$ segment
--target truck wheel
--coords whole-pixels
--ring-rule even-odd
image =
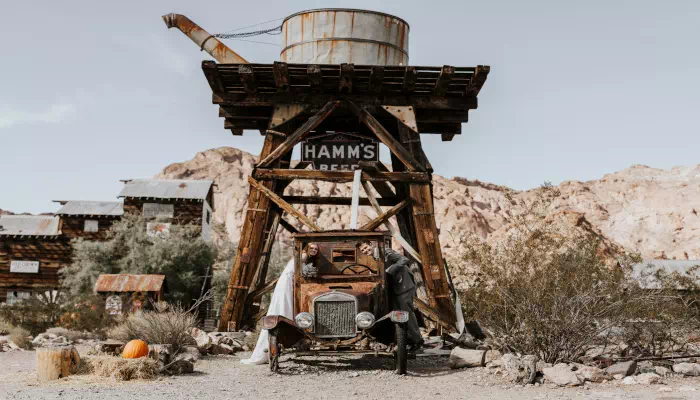
[[[395,366],[396,373],[400,375],[406,374],[407,368],[407,327],[405,323],[395,323],[396,339]]]
[[[269,345],[269,353],[268,351],[269,359],[270,372],[278,372],[279,368],[280,346],[278,342],[277,333],[269,330],[269,335],[268,339]]]

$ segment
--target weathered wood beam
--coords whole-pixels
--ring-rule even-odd
[[[374,181],[372,184],[379,194],[384,198],[391,198],[395,196],[395,193],[390,184],[386,182]],[[385,168],[381,171],[386,171],[386,167],[380,162],[372,162],[360,161],[360,168],[365,171],[373,172],[375,173],[380,171],[379,163]]]
[[[353,79],[354,71],[354,65],[352,64],[343,63],[340,66],[339,92],[343,94],[347,94],[352,92]]]
[[[370,73],[369,90],[370,93],[377,93],[381,92],[382,88],[382,84],[384,77],[384,66],[373,66]]]
[[[239,67],[239,73],[241,84],[243,85],[244,89],[247,94],[257,94],[257,86],[255,80],[254,72],[251,66],[246,64],[241,64]]]
[[[400,93],[387,93],[380,96],[361,94],[348,94],[343,98],[363,106],[412,106],[418,109],[437,109],[462,111],[470,109],[476,109],[478,105],[478,98],[473,96],[451,97],[444,97],[428,95],[408,95]],[[250,95],[243,93],[225,93],[212,95],[212,103],[244,107],[274,107],[275,105],[287,103],[303,104],[314,107],[321,107],[329,101],[334,101],[338,99],[338,94],[324,93],[297,93],[291,92],[284,92],[258,93],[254,95]]]
[[[414,91],[416,86],[417,78],[417,72],[416,67],[410,66],[406,67],[403,84],[403,91],[410,93]]]
[[[455,67],[446,65],[443,66],[437,81],[433,90],[433,94],[439,96],[444,96],[447,92],[448,87],[451,81],[455,71]]]
[[[490,71],[490,66],[479,65],[477,66],[473,76],[472,76],[469,84],[466,89],[466,95],[470,97],[476,97],[482,88],[485,82]]]
[[[300,161],[295,165],[294,169],[299,170],[303,170],[307,168],[307,167],[313,163],[306,161]]]
[[[299,233],[299,231],[290,223],[285,219],[283,218],[281,218],[279,222],[282,227],[290,233],[293,234]]]
[[[351,208],[351,214],[350,229],[357,229],[358,218],[359,214],[359,195],[361,183],[360,184],[362,171],[360,170],[355,170],[354,173],[352,189]]]
[[[333,101],[328,103],[312,117],[310,118],[269,155],[259,162],[258,167],[268,167],[277,159],[288,152],[312,130],[318,126],[324,120],[339,106],[340,102],[338,101]]]
[[[390,150],[394,154],[403,162],[409,171],[426,171],[406,149],[403,145],[399,142],[366,110],[357,106],[352,102],[347,102],[348,108],[358,116],[358,117]]]
[[[441,141],[445,142],[448,141],[452,141],[455,135],[455,133],[442,133],[441,136]]]
[[[416,309],[417,309],[427,317],[440,325],[449,331],[453,331],[455,329],[455,325],[450,321],[451,319],[436,309],[431,307],[419,298],[414,298],[414,305]]]
[[[308,65],[307,69],[307,73],[309,80],[310,87],[313,93],[320,93],[323,91],[322,80],[322,73],[320,65],[315,65],[311,64],[313,65]]]
[[[267,294],[273,291],[279,279],[280,278],[277,278],[267,283],[259,289],[249,294],[249,299],[252,300],[258,299],[266,294]]]
[[[322,229],[307,217],[281,198],[281,197],[251,177],[248,177],[248,181],[251,186],[255,188],[267,197],[284,211],[298,219],[298,220],[311,229],[315,231],[322,231]]]
[[[283,92],[289,91],[289,78],[288,67],[287,63],[279,62],[275,62],[273,65],[273,73],[275,85],[278,91]]]
[[[374,230],[386,222],[404,208],[410,204],[410,199],[405,199],[399,203],[377,217],[360,228],[360,230],[365,230],[372,231]]]
[[[349,171],[332,171],[273,169],[258,169],[253,172],[254,179],[267,180],[273,179],[288,180],[300,179],[305,180],[317,180],[333,182],[351,182],[353,179],[353,172]],[[422,172],[384,172],[368,173],[363,171],[362,176],[362,180],[367,181],[382,181],[395,182],[418,183],[426,183],[430,182],[430,178],[429,174]]]
[[[284,200],[291,204],[308,204],[331,205],[339,205],[350,206],[352,199],[348,197],[329,197],[307,196],[282,196],[283,200]],[[381,206],[393,206],[397,204],[398,200],[394,197],[382,197],[377,199]],[[370,205],[369,200],[364,197],[359,197],[359,205],[364,206]]]

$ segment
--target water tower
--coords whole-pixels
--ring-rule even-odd
[[[184,16],[172,14],[163,17],[169,27],[177,27],[218,61],[202,61],[202,67],[225,127],[237,136],[250,129],[258,130],[265,138],[259,161],[249,179],[250,187],[247,209],[219,327],[223,331],[252,327],[266,310],[260,310],[259,298],[274,288],[274,281],[265,280],[270,253],[279,225],[293,233],[298,231],[286,218],[295,218],[309,231],[323,230],[312,219],[298,211],[292,204],[329,204],[353,206],[353,199],[344,197],[310,197],[285,195],[285,189],[294,179],[361,183],[367,195],[359,204],[373,206],[379,217],[362,227],[350,226],[355,229],[388,229],[415,263],[414,273],[419,289],[415,305],[429,324],[452,331],[457,321],[454,293],[443,257],[433,207],[431,165],[421,146],[420,134],[440,134],[443,141],[451,141],[468,119],[468,111],[477,108],[477,96],[489,74],[489,67],[410,66],[408,49],[409,25],[400,18],[380,12],[349,9],[317,9],[292,14],[282,22],[280,62],[251,64]],[[325,155],[311,151],[293,168],[289,165],[295,145],[320,146],[329,141],[349,143],[347,153]],[[380,142],[389,149],[392,163],[391,171],[372,154],[351,151]],[[397,229],[388,221],[395,216],[398,224]]]

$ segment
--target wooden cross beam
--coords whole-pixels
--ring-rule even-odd
[[[299,231],[290,223],[285,219],[283,218],[281,218],[279,222],[282,227],[290,233],[293,234],[299,233]]]
[[[280,278],[277,278],[265,284],[264,286],[257,290],[249,294],[248,297],[251,300],[257,299],[273,291],[279,279]]]
[[[408,171],[426,171],[407,150],[404,146],[393,137],[368,111],[359,107],[351,101],[346,102],[347,106],[379,139],[383,143],[387,146],[390,150],[406,167]]]
[[[349,64],[343,63],[340,67],[339,92],[343,94],[351,93],[352,89],[354,70],[354,64]]]
[[[402,201],[385,212],[381,213],[378,217],[364,225],[359,229],[362,230],[373,231],[386,222],[404,208],[410,204],[410,199],[407,198]],[[367,190],[367,188],[364,189]]]
[[[258,169],[253,172],[254,179],[269,180],[275,179],[282,180],[294,180],[298,179],[305,180],[316,180],[332,182],[349,182],[353,181],[354,173],[350,171],[326,171],[312,170],[280,169]],[[367,172],[363,171],[362,176],[362,180],[369,181],[383,181],[394,182],[417,183],[430,183],[430,177],[428,173],[422,172]]]
[[[255,78],[253,70],[251,66],[247,64],[241,64],[239,67],[239,72],[240,80],[243,86],[246,93],[249,94],[253,94],[257,93],[257,85],[255,81]]]
[[[312,204],[335,205],[351,206],[352,198],[348,197],[331,197],[309,196],[282,196],[282,199],[291,204]],[[385,197],[377,198],[377,200],[381,206],[393,206],[397,204],[397,200],[395,196]],[[369,200],[362,196],[359,200],[359,205],[364,206],[370,205]],[[379,182],[373,182],[374,185]]]
[[[383,198],[387,198],[394,197],[395,193],[390,184],[386,182],[374,182],[373,185],[377,191]],[[364,171],[373,172],[377,172],[382,171],[387,172],[385,166],[380,162],[373,162],[359,161],[360,168]]]
[[[320,93],[323,91],[322,78],[322,73],[320,65],[316,65],[312,64],[307,67],[307,73],[309,80],[309,84],[311,89],[313,93]]]
[[[292,215],[305,225],[314,231],[320,232],[322,229],[307,217],[297,210],[278,195],[251,177],[249,175],[248,181],[251,186],[255,188],[286,212]]]
[[[448,87],[451,81],[455,71],[455,68],[451,66],[446,65],[443,66],[437,81],[436,82],[433,92],[434,95],[439,96],[444,96],[447,92]]]
[[[288,67],[287,63],[279,62],[275,62],[273,65],[273,74],[275,85],[278,91],[283,92],[289,91],[289,80]]]
[[[330,101],[312,117],[310,118],[292,134],[278,147],[266,157],[257,165],[260,167],[268,167],[277,159],[289,151],[307,135],[329,116],[339,105],[340,101]]]
[[[369,92],[373,93],[377,93],[381,92],[382,88],[382,84],[384,77],[384,66],[373,66],[370,75],[369,88]]]

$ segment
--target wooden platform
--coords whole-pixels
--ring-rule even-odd
[[[371,109],[383,106],[412,106],[415,112],[416,124],[419,132],[442,134],[444,139],[449,140],[455,135],[461,133],[461,124],[468,121],[468,110],[477,108],[477,96],[484,84],[490,70],[488,66],[467,67],[373,66],[348,64],[328,65],[275,63],[271,64],[218,64],[212,61],[203,61],[202,69],[213,91],[213,102],[220,105],[220,117],[225,118],[224,127],[239,135],[243,129],[259,129],[263,134],[270,126],[274,107],[281,104],[296,104],[307,108],[311,115],[311,109],[321,107],[329,101],[348,99],[359,106]],[[352,128],[357,121],[353,114],[338,113],[324,122],[324,130],[338,130]]]

